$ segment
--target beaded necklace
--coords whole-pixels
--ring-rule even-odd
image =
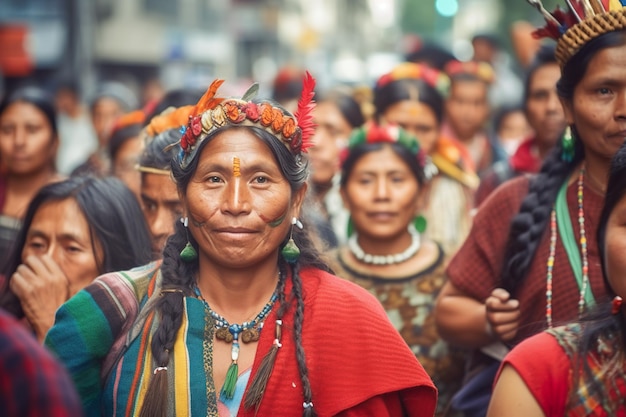
[[[193,289],[196,295],[205,305],[214,321],[215,333],[216,339],[221,340],[227,343],[232,343],[231,352],[231,361],[220,395],[228,399],[232,399],[235,391],[238,374],[239,338],[240,334],[243,342],[248,343],[255,342],[259,340],[265,319],[270,312],[279,295],[275,291],[268,302],[258,314],[251,321],[246,321],[241,324],[234,323],[230,324],[223,316],[211,309],[208,303],[203,297],[197,285]]]
[[[348,248],[357,259],[363,263],[377,265],[387,265],[401,263],[407,260],[416,254],[419,250],[421,245],[420,234],[412,223],[408,227],[408,232],[410,233],[412,241],[409,247],[401,253],[388,255],[373,255],[365,252],[358,243],[358,235],[356,232],[351,235],[348,241]]]
[[[593,303],[593,296],[587,293],[589,284],[588,267],[588,255],[583,202],[583,189],[585,169],[584,164],[579,173],[578,180],[577,200],[578,206],[578,221],[580,232],[580,239],[579,239],[581,258],[578,264],[582,264],[581,272],[581,278],[576,277],[580,288],[578,304],[579,317],[583,312],[585,307],[586,299],[588,304]],[[550,230],[551,232],[549,254],[547,265],[546,290],[546,320],[548,328],[553,328],[552,312],[553,278],[553,269],[555,258],[557,235],[557,202],[551,211],[550,222]],[[565,198],[565,191],[567,187],[567,183],[565,183],[557,198]],[[575,277],[577,274],[577,265],[574,265],[570,255],[570,263],[574,271]],[[564,244],[568,250],[567,243],[564,238]],[[569,220],[569,216],[567,212],[565,217]],[[570,227],[571,222],[564,227]]]

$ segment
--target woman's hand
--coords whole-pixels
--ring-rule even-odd
[[[512,299],[509,292],[501,288],[495,288],[485,302],[487,323],[487,333],[492,332],[495,337],[505,342],[512,340],[516,336],[519,326],[520,308],[518,300]]]
[[[12,276],[10,282],[10,288],[20,300],[23,309],[26,317],[35,331],[38,340],[43,341],[47,332],[53,324],[56,311],[69,297],[69,281],[61,269],[49,254],[39,256],[28,256]]]

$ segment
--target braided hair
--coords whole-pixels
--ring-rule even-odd
[[[153,306],[161,319],[153,336],[151,348],[157,367],[166,367],[172,353],[175,336],[179,329],[182,321],[184,296],[192,296],[193,278],[198,270],[198,262],[186,263],[181,260],[179,254],[188,241],[197,250],[198,246],[192,235],[187,236],[184,226],[178,221],[174,233],[168,240],[163,252],[162,277],[162,284],[164,288],[181,290],[164,292]],[[308,234],[298,228],[293,228],[292,236],[301,253],[297,263],[291,265],[281,258],[278,262],[281,279],[278,284],[277,319],[281,319],[293,303],[295,304],[294,340],[296,347],[296,360],[302,383],[304,403],[312,406],[304,408],[303,417],[310,417],[316,415],[312,405],[312,395],[305,355],[302,343],[302,331],[304,311],[304,298],[300,268],[309,267],[330,271]],[[275,137],[262,129],[254,127],[246,127],[270,148],[282,173],[290,184],[293,193],[303,187],[307,178],[308,164],[300,161]],[[167,408],[168,395],[167,372],[157,372],[150,381],[140,416],[165,416]],[[259,407],[264,392],[273,367],[278,348],[274,345],[263,359],[257,372],[252,380],[243,404],[245,408]],[[194,158],[186,168],[182,169],[175,158],[171,165],[173,176],[180,192],[184,193],[197,167],[199,158]],[[213,132],[198,147],[203,147],[217,135],[227,129],[242,129],[242,127],[230,127]],[[292,289],[290,294],[285,294],[285,279],[291,271]],[[281,247],[288,243],[289,233],[282,242]]]
[[[518,214],[512,219],[500,276],[500,282],[502,287],[514,295],[524,282],[547,226],[552,208],[555,202],[559,189],[571,174],[576,166],[584,159],[585,149],[573,125],[572,133],[575,140],[574,157],[568,162],[561,159],[562,145],[560,141],[546,158],[539,173],[530,181],[528,193],[522,202]],[[591,60],[599,51],[611,47],[622,45],[626,42],[625,31],[607,33],[597,37],[585,44],[563,68],[561,77],[557,85],[558,94],[562,99],[572,102],[575,88],[583,78]]]

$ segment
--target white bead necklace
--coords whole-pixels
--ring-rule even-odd
[[[411,244],[407,249],[400,253],[387,255],[374,255],[365,253],[358,243],[358,234],[355,232],[348,240],[348,247],[354,256],[360,261],[367,264],[380,265],[387,265],[401,263],[407,260],[416,254],[420,248],[421,244],[421,237],[419,233],[411,223],[408,228],[408,232],[410,233],[412,240]]]

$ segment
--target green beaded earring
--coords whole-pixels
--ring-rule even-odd
[[[185,218],[181,218],[181,223],[183,223],[187,237],[187,242],[185,246],[181,251],[179,255],[181,260],[186,263],[190,263],[196,260],[198,256],[197,252],[193,246],[189,241],[188,230],[188,217],[183,217]]]
[[[567,126],[563,135],[562,140],[562,147],[561,160],[565,162],[570,162],[573,160],[575,153],[575,139],[572,134],[570,126]]]
[[[287,262],[292,264],[296,263],[300,255],[300,250],[293,239],[292,235],[293,233],[293,225],[297,226],[298,228],[302,230],[303,226],[301,222],[294,216],[292,219],[292,226],[289,239],[285,246],[281,249],[281,254]]]

